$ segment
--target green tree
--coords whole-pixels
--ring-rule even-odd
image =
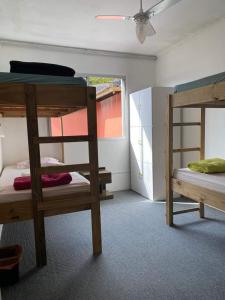
[[[108,83],[112,83],[115,79],[116,78],[104,77],[87,77],[87,81],[89,85],[95,86],[101,84]]]

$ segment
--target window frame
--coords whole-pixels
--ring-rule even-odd
[[[126,121],[126,110],[128,110],[128,105],[126,108],[125,102],[126,104],[127,95],[126,76],[122,75],[108,75],[110,74],[104,75],[100,74],[96,74],[90,73],[92,74],[82,73],[77,73],[76,75],[79,77],[93,77],[114,78],[121,79],[121,99],[122,123],[122,136],[118,137],[114,137],[98,138],[98,141],[104,142],[105,141],[114,141],[125,140],[128,134],[128,127]],[[52,137],[51,122],[51,118],[48,118],[48,121],[49,133]]]

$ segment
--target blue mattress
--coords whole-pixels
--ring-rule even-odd
[[[212,84],[220,82],[225,81],[225,72],[221,73],[207,77],[197,80],[187,83],[175,86],[175,92],[183,92],[189,90],[206,86]]]
[[[85,87],[87,84],[85,80],[81,77],[73,77],[57,76],[39,75],[15,73],[10,73],[0,72],[0,83],[20,83],[41,84],[60,84],[77,85]]]

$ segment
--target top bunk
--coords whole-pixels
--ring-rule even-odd
[[[172,107],[197,107],[214,108],[225,107],[225,72],[197,80],[187,83],[179,85],[175,87],[175,92],[172,96]]]
[[[96,91],[95,87],[88,87],[86,81],[80,77],[58,76],[43,75],[15,73],[4,73],[0,72],[0,114],[4,117],[22,117],[26,116],[26,105],[25,105],[27,96],[32,93],[36,99],[38,116],[43,117],[59,117],[83,108],[87,106],[87,98],[96,99]]]

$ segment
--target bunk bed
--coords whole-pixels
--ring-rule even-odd
[[[175,93],[169,96],[167,108],[166,127],[167,132],[166,151],[166,223],[171,227],[173,224],[174,215],[196,211],[198,211],[201,218],[204,218],[204,206],[205,204],[221,210],[225,210],[225,174],[216,174],[212,175],[206,174],[197,174],[186,169],[173,170],[173,153],[182,153],[194,151],[198,151],[200,154],[200,159],[205,159],[205,112],[206,108],[225,108],[225,72],[212,76],[188,83],[180,85],[175,88]],[[182,127],[184,126],[200,126],[200,143],[199,147],[182,148],[174,149],[173,146],[173,127]],[[201,112],[201,118],[200,122],[183,122],[177,123],[173,122],[173,110],[176,108],[200,108]],[[173,192],[174,192],[191,199],[199,203],[198,207],[182,210],[174,211],[173,202]]]
[[[101,227],[99,194],[98,171],[97,126],[96,128],[96,89],[93,87],[88,87],[82,78],[55,76],[22,74],[10,73],[0,73],[0,112],[3,117],[22,117],[26,116],[27,122],[28,144],[29,148],[30,170],[32,183],[30,193],[26,194],[22,193],[19,198],[14,196],[12,197],[1,196],[0,203],[0,223],[2,224],[33,219],[34,225],[36,256],[37,267],[47,264],[44,217],[84,210],[91,210],[93,254],[98,255],[102,252],[101,239]],[[75,111],[87,107],[88,134],[80,136],[70,136],[46,137],[39,136],[38,127],[38,117],[58,117]],[[89,150],[89,163],[85,164],[64,165],[54,166],[41,166],[40,157],[40,145],[46,143],[66,143],[68,142],[87,142]],[[90,172],[89,183],[78,189],[69,189],[64,188],[64,192],[50,193],[43,191],[41,184],[41,175],[64,172],[76,172],[81,172],[86,171]]]

